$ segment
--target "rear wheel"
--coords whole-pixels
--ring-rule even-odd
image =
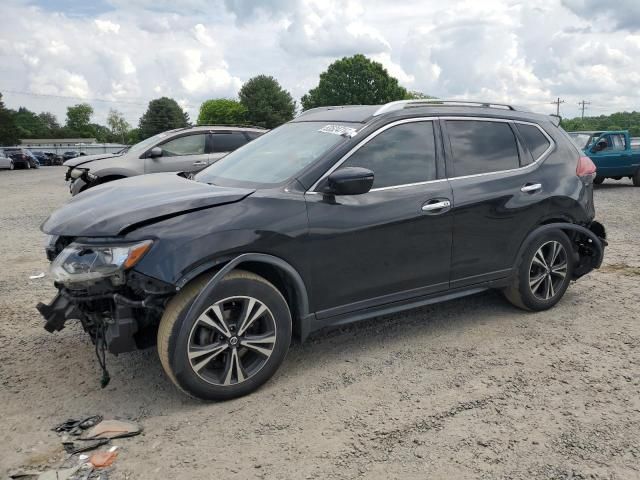
[[[596,176],[593,181],[594,184],[599,185],[603,183],[605,179],[605,177],[601,176]]]
[[[211,277],[200,277],[187,286],[170,301],[161,320],[158,336],[158,351],[164,370],[175,385],[190,395],[207,400],[225,400],[245,395],[257,389],[273,375],[285,358],[291,339],[292,325],[289,307],[280,292],[265,279],[252,273],[238,270],[230,273],[221,280],[207,300],[207,305],[190,320],[185,317],[194,300]]]
[[[528,310],[539,311],[551,308],[562,298],[570,282],[573,270],[573,249],[570,241],[564,232],[556,231],[541,235],[532,241],[525,250],[517,265],[517,276],[513,279],[512,283],[504,292],[507,299],[517,307]]]
[[[635,173],[632,178],[633,182],[633,185],[637,187],[640,186],[640,169],[637,169]]]

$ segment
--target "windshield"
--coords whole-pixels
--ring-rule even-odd
[[[150,147],[162,139],[168,136],[169,132],[163,132],[158,134],[157,134],[129,147],[127,147],[130,152],[134,153],[143,151]],[[125,151],[119,153],[123,153],[127,150],[123,149]]]
[[[231,153],[196,175],[194,179],[201,182],[225,186],[271,186],[279,184],[290,178],[315,161],[332,148],[355,134],[358,124],[327,122],[297,122],[286,124],[262,136]]]

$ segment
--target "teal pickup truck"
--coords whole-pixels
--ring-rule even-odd
[[[640,186],[640,148],[633,148],[629,132],[625,130],[618,131],[605,131],[573,132],[569,133],[575,143],[596,165],[596,176],[593,183],[600,184],[607,178],[618,180],[624,177],[632,178],[634,186]]]

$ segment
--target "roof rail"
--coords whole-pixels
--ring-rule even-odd
[[[315,107],[301,112],[295,117],[298,118],[312,112],[316,111],[337,110],[350,108],[368,106],[366,105],[337,105],[333,106],[325,106]]]
[[[437,105],[440,106],[476,106],[488,108],[497,108],[510,110],[514,111],[518,110],[523,111],[524,109],[515,107],[508,104],[491,102],[460,100],[423,99],[417,99],[415,100],[402,100],[391,102],[381,106],[372,116],[376,116],[393,111],[400,110],[407,108],[425,106]]]

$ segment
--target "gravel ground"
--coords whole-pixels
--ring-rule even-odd
[[[122,447],[110,479],[380,478],[640,479],[640,243],[640,190],[626,181],[604,183],[595,193],[599,220],[607,226],[610,242],[603,268],[572,285],[559,305],[546,313],[528,314],[512,308],[496,293],[487,293],[343,328],[312,337],[306,344],[294,344],[282,368],[266,386],[250,396],[225,403],[207,404],[182,396],[164,376],[154,349],[108,358],[113,382],[104,390],[99,388],[100,374],[90,342],[77,324],[53,335],[45,332],[35,306],[38,301],[49,301],[55,292],[48,279],[29,280],[29,275],[47,270],[39,224],[69,197],[59,166],[32,171],[0,171],[1,212],[0,285],[0,408],[3,438],[0,442],[0,475],[13,468],[55,466],[66,457],[51,426],[68,418],[98,413],[137,420],[146,428],[143,435],[114,442]]]

